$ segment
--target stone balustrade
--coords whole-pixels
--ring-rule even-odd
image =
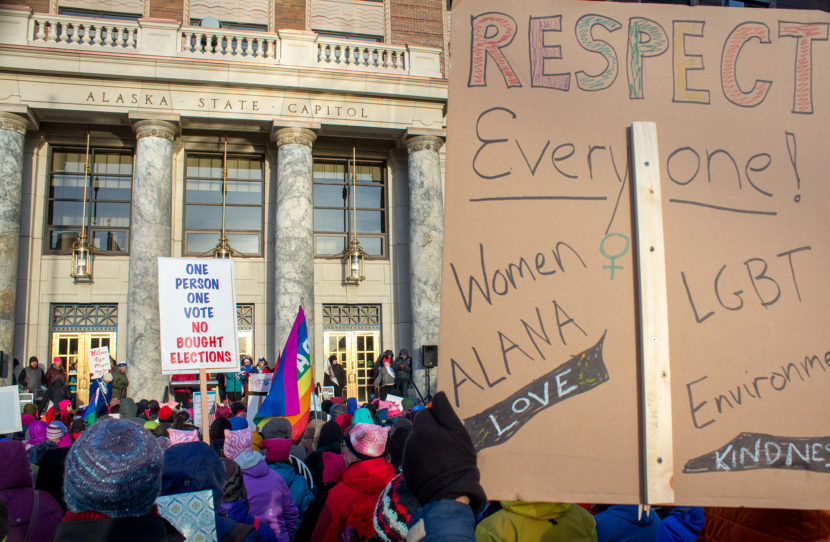
[[[394,46],[371,42],[365,43],[327,38],[317,38],[317,62],[320,66],[345,69],[359,70],[382,71],[406,74],[409,66],[406,47]]]
[[[0,6],[0,44],[92,52],[109,52],[159,57],[209,59],[233,62],[253,62],[283,66],[314,67],[362,72],[442,78],[440,49],[408,45],[404,46],[319,36],[315,33],[285,30],[276,33],[183,26],[173,21],[141,18],[136,21],[104,19],[34,13],[30,9],[16,6]]]
[[[181,55],[199,58],[207,58],[228,60],[273,61],[279,57],[277,53],[279,40],[279,35],[271,33],[236,31],[220,29],[196,27],[183,27],[180,31],[181,39]]]
[[[112,20],[37,14],[33,14],[30,20],[29,44],[51,47],[70,48],[76,48],[86,50],[98,50],[135,52],[139,50],[138,40],[140,29],[139,24],[124,20]]]

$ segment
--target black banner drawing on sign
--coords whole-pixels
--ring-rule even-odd
[[[816,437],[784,437],[758,433],[746,433],[741,433],[724,446],[714,451],[689,460],[683,469],[685,473],[733,472],[749,470],[770,469],[803,470],[817,472],[830,473],[830,436]]]
[[[538,413],[564,400],[588,391],[609,380],[609,376],[601,354],[606,332],[595,345],[572,357],[568,361],[528,384],[504,400],[491,406],[486,410],[464,420],[464,425],[471,437],[477,451],[504,443],[517,433],[521,427]]]

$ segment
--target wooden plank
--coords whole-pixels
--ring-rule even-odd
[[[634,201],[639,270],[640,342],[642,384],[643,434],[643,470],[646,504],[674,503],[674,491],[672,482],[673,466],[672,415],[669,345],[668,311],[659,160],[656,126],[654,122],[634,122],[631,129]]]
[[[200,405],[202,424],[202,438],[205,443],[210,444],[208,411],[209,411],[208,405],[207,386],[207,371],[204,369],[200,369],[199,373],[200,383],[199,381],[201,400]]]

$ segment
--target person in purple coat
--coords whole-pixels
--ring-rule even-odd
[[[271,527],[279,542],[288,542],[294,536],[299,522],[299,513],[286,482],[279,473],[269,468],[263,455],[252,450],[252,433],[249,427],[238,431],[225,431],[225,440],[223,450],[225,457],[236,462],[242,470],[244,482],[252,515],[264,519]]]
[[[63,515],[63,511],[53,497],[45,491],[33,489],[33,481],[26,449],[21,441],[1,441],[0,446],[0,461],[4,467],[0,471],[0,498],[8,503],[8,513],[9,523],[8,540],[28,540],[32,542],[47,542],[51,539]]]

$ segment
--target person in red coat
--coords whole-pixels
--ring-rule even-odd
[[[379,495],[395,474],[394,467],[385,460],[389,429],[366,423],[359,423],[352,427],[344,440],[342,448],[347,467],[339,477],[339,482],[330,489],[312,536],[314,542],[338,542],[344,532],[353,530],[359,540],[365,540],[375,535],[372,517]]]

